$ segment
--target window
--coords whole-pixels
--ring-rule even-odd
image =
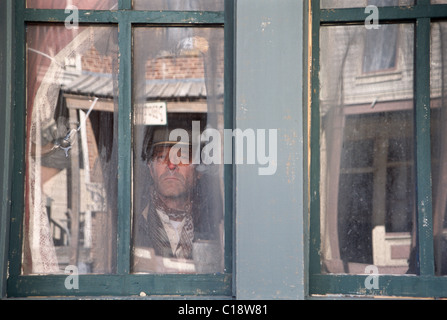
[[[397,55],[396,48],[398,29],[396,25],[381,25],[379,30],[368,30],[365,38],[365,42],[363,66],[363,72],[368,73],[389,70],[395,68]]]
[[[373,29],[367,29],[365,37],[363,68],[363,73],[368,73],[389,70],[395,68],[396,64],[397,52],[396,54],[398,29],[396,25],[381,25],[379,29],[371,28]],[[383,1],[379,0],[373,1],[371,0],[367,3],[378,7],[383,6],[389,6],[398,5],[398,0],[391,0]]]
[[[204,133],[232,127],[231,108],[224,83],[230,72],[225,64],[232,55],[225,38],[224,1],[134,1],[84,0],[72,1],[65,11],[65,2],[29,0],[15,2],[18,39],[16,113],[18,143],[15,147],[15,178],[11,231],[11,248],[7,296],[176,294],[181,295],[231,295],[231,170],[231,166],[204,158],[216,156],[202,152],[206,141]],[[79,276],[77,286],[66,282],[69,275]]]
[[[443,182],[445,157],[443,153],[445,136],[442,128],[445,100],[444,82],[445,52],[443,35],[445,14],[444,2],[426,1],[327,1],[312,1],[312,64],[311,129],[310,234],[312,246],[310,252],[310,295],[342,294],[394,296],[444,297],[447,281],[445,277],[445,223],[446,205],[444,194],[447,190]],[[375,5],[377,10],[376,28],[366,28],[365,21],[370,13],[364,9],[368,5]]]

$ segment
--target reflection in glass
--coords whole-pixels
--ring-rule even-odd
[[[363,55],[363,73],[369,73],[387,70],[396,68],[397,56],[397,45],[387,45],[390,43],[397,44],[398,29],[398,25],[389,24],[391,25],[381,25],[378,30],[367,30],[365,37],[365,47]]]
[[[81,27],[76,30],[69,30],[63,26],[30,25],[27,29],[27,129],[26,162],[26,190],[24,226],[23,274],[63,273],[67,265],[77,267],[79,273],[109,273],[114,271],[115,265],[114,237],[116,226],[116,162],[115,127],[116,77],[118,66],[117,29],[112,27]]]
[[[373,5],[377,7],[394,6],[403,6],[414,5],[414,0],[320,0],[320,5],[321,9],[338,8],[364,8],[369,5]]]
[[[223,111],[223,28],[135,28],[134,33],[134,167],[133,182],[134,198],[132,271],[147,273],[206,273],[223,272],[223,167],[222,163]],[[209,157],[215,159],[210,164]]]
[[[416,273],[414,261],[415,248],[414,201],[413,112],[413,28],[409,25],[391,25],[391,27],[368,30],[363,26],[321,27],[320,57],[321,73],[320,109],[321,121],[320,141],[321,181],[320,185],[321,197],[321,252],[322,272],[362,274],[368,265],[375,265],[381,274],[395,274]],[[376,46],[371,45],[368,41],[374,41]]]
[[[431,29],[431,54],[430,58],[431,62],[431,78],[430,82],[431,94],[431,123],[432,129],[431,133],[432,161],[432,190],[433,212],[434,243],[435,259],[435,270],[437,275],[447,275],[447,215],[446,207],[447,199],[447,158],[446,149],[447,145],[446,132],[447,127],[446,108],[447,89],[446,85],[447,51],[445,45],[447,38],[447,23],[443,22],[441,23],[433,23]]]
[[[68,7],[74,6],[79,9],[88,10],[116,10],[118,7],[118,0],[69,0],[65,1],[59,0],[27,0],[26,3],[27,8],[40,9],[64,9]]]
[[[447,0],[431,0],[431,4],[447,4]]]
[[[224,0],[187,0],[189,1],[181,0],[133,0],[133,9],[138,10],[168,10],[191,11],[224,11]]]

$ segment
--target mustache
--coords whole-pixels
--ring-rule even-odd
[[[182,181],[184,181],[184,177],[179,173],[175,171],[169,171],[160,175],[160,179],[162,180],[166,178],[170,178],[173,177]]]

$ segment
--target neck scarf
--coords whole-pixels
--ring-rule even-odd
[[[177,258],[190,259],[192,258],[192,244],[194,236],[194,228],[192,216],[192,203],[188,201],[183,210],[179,210],[167,207],[163,200],[160,197],[156,190],[152,190],[151,194],[152,198],[152,202],[150,206],[149,219],[153,221],[149,224],[153,226],[151,236],[154,245],[158,250],[160,252],[171,252],[173,256]],[[169,240],[165,231],[162,223],[158,217],[157,219],[157,210],[159,210],[167,215],[171,220],[181,220],[185,219],[185,222],[182,230],[181,230],[179,242],[176,249],[173,253],[172,251]]]

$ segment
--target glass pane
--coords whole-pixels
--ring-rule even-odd
[[[118,0],[69,0],[65,1],[57,0],[27,0],[26,3],[27,8],[42,9],[62,9],[69,8],[73,6],[79,9],[88,10],[116,10],[118,7]]]
[[[447,4],[447,0],[431,0],[431,3],[434,4]]]
[[[373,5],[377,7],[396,6],[403,6],[414,5],[414,0],[320,0],[320,9],[339,8],[365,8],[369,5]]]
[[[447,176],[446,133],[447,126],[446,119],[447,101],[446,103],[447,91],[446,83],[447,59],[447,51],[445,45],[447,38],[447,22],[441,22],[439,23],[433,23],[431,29],[431,78],[430,82],[431,94],[431,114],[432,172],[433,227],[434,231],[435,267],[437,275],[447,275],[447,214],[446,208],[447,198],[447,189],[446,180]]]
[[[370,273],[365,270],[370,265],[376,266],[380,274],[396,274],[415,273],[413,257],[415,253],[414,207],[413,114],[413,25],[381,25],[379,29],[368,30],[363,26],[321,27],[320,57],[321,71],[320,111],[321,117],[320,145],[321,169],[321,242],[322,272],[359,274]]]
[[[133,272],[156,273],[211,273],[223,271],[223,229],[223,152],[221,143],[223,136],[223,28],[136,28],[134,32],[134,102],[134,189]]]
[[[190,11],[224,11],[224,0],[133,0],[133,8],[136,10],[167,10]]]
[[[111,273],[115,268],[116,193],[117,189],[116,124],[116,83],[118,67],[117,27],[81,27],[76,30],[69,30],[62,26],[30,25],[27,29],[27,93],[26,209],[24,223],[24,241],[23,270],[24,274],[64,273],[65,267],[77,268],[78,273]]]

